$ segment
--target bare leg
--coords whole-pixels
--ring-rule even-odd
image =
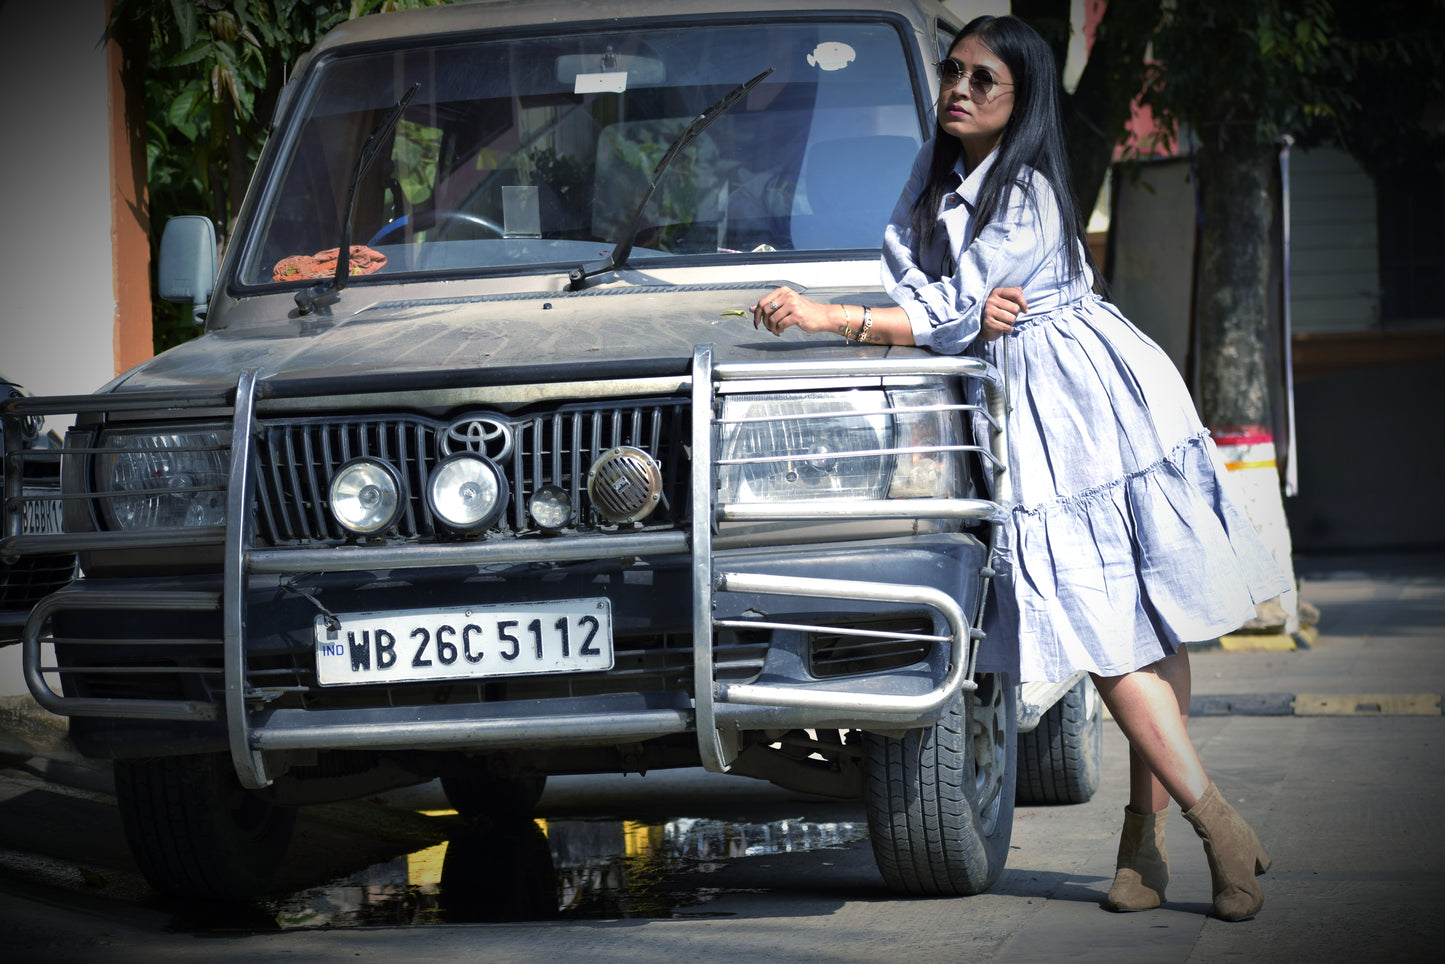
[[[1157,800],[1155,783],[1184,810],[1192,808],[1209,785],[1209,780],[1187,733],[1186,718],[1190,688],[1188,654],[1181,652],[1143,669],[1117,677],[1094,677],[1094,681],[1104,701],[1129,741],[1131,749],[1131,808],[1143,804],[1136,812],[1149,813],[1164,809],[1168,799]],[[1147,781],[1135,772],[1135,755],[1152,777]]]
[[[1169,807],[1170,797],[1168,792],[1150,769],[1144,759],[1131,745],[1129,751],[1130,793],[1128,807],[1136,814],[1145,815],[1161,811]],[[1187,650],[1182,646],[1177,654],[1158,663],[1153,667],[1160,677],[1169,683],[1174,692],[1179,712],[1187,727],[1188,713],[1191,695],[1191,676]]]

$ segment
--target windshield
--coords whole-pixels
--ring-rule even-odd
[[[542,37],[468,40],[328,57],[313,72],[261,203],[241,264],[240,282],[247,287],[335,275],[335,255],[357,159],[369,135],[414,83],[420,86],[357,188],[351,238],[359,246],[349,271],[358,284],[375,275],[532,271],[539,265],[570,266],[605,256],[626,227],[669,145],[702,110],[767,67],[774,71],[673,160],[643,214],[630,261],[676,257],[746,258],[758,252],[876,248],[922,137],[922,122],[899,32],[888,23],[673,25]]]

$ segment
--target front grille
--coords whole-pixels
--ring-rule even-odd
[[[440,440],[450,423],[418,416],[364,416],[341,419],[308,419],[263,422],[258,429],[258,456],[254,461],[258,545],[343,544],[348,536],[331,515],[328,494],[332,475],[343,463],[361,455],[383,459],[397,468],[407,489],[407,499],[395,535],[401,539],[428,540],[438,536],[438,525],[423,496],[429,474],[441,458]],[[600,455],[617,446],[634,446],[647,452],[659,463],[663,480],[660,506],[647,520],[648,526],[671,527],[686,522],[689,469],[685,450],[690,431],[687,402],[678,400],[575,405],[533,415],[494,416],[507,424],[513,439],[512,451],[499,465],[507,476],[512,499],[498,525],[519,534],[533,531],[527,515],[527,500],[542,486],[555,485],[567,492],[577,510],[575,523],[580,529],[600,525],[587,496],[587,471]]]
[[[75,569],[75,558],[70,555],[48,555],[24,556],[11,565],[0,564],[0,609],[28,609],[38,602],[70,581]]]

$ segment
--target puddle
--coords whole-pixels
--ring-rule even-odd
[[[257,906],[280,929],[381,926],[558,919],[660,918],[710,916],[706,905],[726,890],[673,883],[678,876],[715,872],[735,858],[836,848],[867,839],[866,823],[783,820],[757,824],[705,819],[680,818],[657,824],[610,820],[529,820],[461,832],[442,844],[367,869],[343,879]]]

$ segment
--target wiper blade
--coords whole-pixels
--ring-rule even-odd
[[[301,314],[307,314],[323,303],[333,304],[349,279],[351,238],[357,192],[361,181],[375,160],[383,142],[388,138],[399,122],[403,113],[420,87],[420,83],[414,83],[374,128],[361,148],[351,177],[337,258],[336,275],[328,281],[324,281],[297,292],[295,299]]]
[[[774,68],[769,67],[753,78],[735,88],[696,117],[673,142],[655,167],[648,187],[609,255],[605,260],[581,265],[570,272],[567,290],[580,290],[589,278],[617,269],[625,265],[630,255],[646,208],[667,168],[674,158],[734,104],[773,72]]]

